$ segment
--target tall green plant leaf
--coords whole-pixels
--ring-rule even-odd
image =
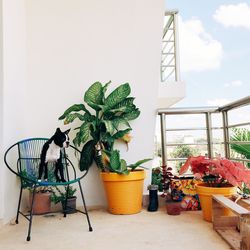
[[[126,84],[123,84],[118,87],[106,98],[105,102],[105,106],[104,110],[108,110],[112,108],[122,101],[129,95],[131,91],[130,87],[128,83],[124,83]]]
[[[91,131],[90,129],[91,123],[83,123],[81,127],[80,128],[79,135],[78,135],[80,138],[81,143],[84,144],[90,137]]]
[[[120,169],[120,158],[119,151],[117,150],[113,150],[110,155],[110,164],[111,168],[115,170],[116,169]]]
[[[84,115],[82,115],[78,113],[71,113],[67,115],[66,116],[64,122],[64,124],[68,124],[72,122],[77,118],[82,121],[83,121],[85,120]]]
[[[113,150],[110,155],[110,167],[112,171],[117,173],[120,174],[128,174],[127,166],[126,161],[122,159],[120,161],[120,155],[118,150]]]
[[[94,158],[94,147],[96,143],[94,140],[90,140],[84,145],[82,151],[81,150],[80,163],[80,170],[83,171],[88,170],[92,163]]]
[[[148,159],[144,159],[136,162],[136,163],[128,165],[129,169],[130,167],[132,171],[136,168],[140,166],[140,168],[142,164],[151,160],[153,159],[149,158],[146,158]]]
[[[103,90],[102,84],[100,82],[96,82],[90,86],[86,92],[84,96],[84,101],[89,104],[90,103],[98,104],[102,104]]]
[[[106,131],[112,135],[113,135],[114,131],[115,133],[115,128],[112,121],[108,120],[104,120],[105,128],[106,126]]]
[[[89,114],[91,113],[86,109],[86,108],[84,104],[75,104],[73,105],[66,110],[63,115],[58,118],[60,120],[62,120],[66,118],[66,116],[72,112],[76,112],[83,111]]]
[[[81,139],[79,130],[76,134],[75,138],[73,139],[73,143],[76,147],[80,147],[81,143]]]
[[[125,106],[132,106],[133,104],[133,102],[135,98],[133,97],[127,97],[127,98],[123,100],[113,107],[114,109],[118,109]]]
[[[117,119],[116,117],[113,121],[113,124],[118,131],[119,127],[123,125],[129,128],[131,128],[129,123],[126,119],[119,117]]]
[[[118,139],[129,133],[132,129],[130,128],[127,129],[118,131],[118,132],[113,135],[114,140],[115,139]]]
[[[129,113],[124,114],[122,117],[123,118],[127,120],[133,120],[137,118],[140,114],[140,112],[138,108],[136,109],[133,111],[132,111]]]

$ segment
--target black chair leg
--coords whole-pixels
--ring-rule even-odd
[[[66,211],[67,207],[67,203],[69,190],[69,185],[67,185],[66,194],[66,196],[63,206],[64,217],[66,217],[67,213],[67,209]]]
[[[86,206],[86,205],[83,193],[82,188],[80,181],[78,181],[80,189],[82,199],[84,208],[85,210],[85,212],[87,219],[89,227],[89,231],[93,231],[93,227],[92,229],[91,225],[88,213]]]
[[[21,185],[20,191],[18,205],[16,219],[15,221],[17,225],[19,222],[18,220],[19,216],[21,202],[22,194],[23,189]]]
[[[28,235],[26,240],[29,241],[30,241],[31,237],[30,238],[31,230],[32,223],[33,213],[34,201],[35,199],[36,187],[34,187],[32,193],[32,199],[30,212],[29,225],[28,231]]]

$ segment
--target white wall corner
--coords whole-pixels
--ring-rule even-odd
[[[186,94],[186,86],[185,82],[181,81],[179,82],[163,82],[159,83],[158,96],[158,100],[157,104],[158,108],[167,108],[175,104],[184,98]]]

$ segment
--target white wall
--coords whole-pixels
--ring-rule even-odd
[[[3,115],[3,148],[4,152],[11,144],[24,137],[25,125],[25,120],[27,115],[27,111],[25,108],[25,96],[26,74],[26,52],[25,48],[26,44],[25,19],[25,0],[2,0],[3,6],[2,4],[3,38]],[[3,210],[4,221],[7,221],[15,215],[18,193],[18,187],[15,176],[8,171],[6,167],[3,168],[3,191],[4,195]]]
[[[114,0],[96,1],[90,0],[86,1],[78,0],[69,1],[63,0],[50,0],[36,1],[28,0],[27,5],[27,61],[28,89],[27,102],[29,116],[26,116],[28,136],[51,136],[57,126],[62,126],[61,122],[57,121],[58,116],[70,105],[82,102],[84,92],[93,82],[98,81],[104,82],[112,80],[114,86],[126,82],[130,82],[132,89],[132,95],[136,97],[136,103],[141,110],[141,117],[132,123],[133,131],[133,140],[130,145],[129,153],[123,151],[122,155],[129,162],[134,162],[140,159],[153,156],[153,140],[155,120],[155,114],[158,91],[162,27],[164,11],[163,1],[143,0],[134,0],[120,1]],[[83,186],[87,189],[86,198],[88,205],[97,205],[104,204],[103,190],[96,169],[92,169]]]
[[[158,93],[158,103],[157,107],[160,108],[167,108],[173,105],[179,101],[183,99],[183,98],[186,94],[186,86],[185,82],[181,81],[177,82],[171,82],[167,81],[169,82],[162,82],[159,84]]]
[[[3,60],[3,55],[2,51],[3,47],[2,40],[2,1],[0,1],[0,28],[1,26],[0,33],[0,221],[3,217],[3,173],[3,166],[4,168],[3,159]],[[0,223],[0,228],[1,226],[1,221]]]
[[[164,1],[146,0],[107,0],[103,1],[91,0],[44,0],[40,1],[28,0],[4,0],[4,51],[5,55],[4,64],[4,98],[5,109],[4,114],[4,145],[8,145],[22,137],[30,137],[37,136],[48,137],[52,135],[57,126],[64,127],[57,119],[69,105],[82,102],[85,90],[95,81],[105,82],[112,80],[112,87],[125,82],[129,82],[132,88],[132,95],[136,97],[136,104],[141,110],[141,116],[131,124],[133,128],[133,139],[128,153],[123,150],[122,155],[130,164],[142,158],[152,157],[155,120],[158,90],[161,46],[161,41],[164,11]],[[92,168],[84,183],[87,205],[104,205],[105,201],[102,185],[96,168]],[[10,191],[6,189],[5,209],[9,205],[15,208],[17,196],[15,185]],[[13,209],[5,214],[6,219],[14,215]],[[7,179],[6,184],[11,181],[11,176],[6,173]],[[12,197],[7,202],[7,195]],[[27,63],[27,79],[26,76],[26,61]],[[148,177],[145,188],[149,181]],[[146,166],[151,167],[150,163]]]

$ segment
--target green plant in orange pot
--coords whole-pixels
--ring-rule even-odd
[[[199,156],[197,157],[189,157],[185,163],[181,168],[179,173],[184,174],[191,166],[191,170],[195,178],[202,180],[204,182],[197,184],[196,189],[199,196],[200,201],[204,219],[211,222],[212,220],[212,194],[221,194],[226,196],[230,196],[236,193],[238,187],[241,191],[244,184],[250,188],[250,170],[240,163],[223,158],[218,158],[210,159],[204,156]]]
[[[68,108],[59,119],[64,121],[66,125],[78,119],[78,126],[75,128],[77,132],[73,141],[75,145],[81,151],[80,166],[80,171],[88,170],[94,161],[101,172],[101,177],[103,181],[107,196],[109,206],[108,210],[112,213],[119,214],[126,214],[140,212],[143,186],[143,181],[145,177],[145,171],[140,166],[151,159],[140,160],[133,164],[128,164],[125,160],[121,158],[119,150],[115,149],[115,142],[119,140],[127,145],[130,140],[130,133],[132,129],[130,125],[130,121],[134,120],[140,115],[140,111],[134,103],[135,98],[130,96],[131,90],[130,85],[126,83],[120,85],[108,94],[107,93],[110,83],[103,84],[99,82],[95,82],[88,88],[84,94],[84,103],[75,104]],[[119,193],[118,188],[118,182],[124,185],[131,182],[134,176],[135,182],[140,184],[140,187],[134,188],[133,183],[131,191],[127,191],[127,194]],[[122,209],[116,209],[108,193],[114,192],[114,200],[118,201],[118,207]],[[132,208],[135,200],[138,205],[136,208],[129,211],[124,207]],[[137,198],[131,198],[131,195],[134,194],[136,189],[138,190]],[[127,200],[118,200],[118,197],[123,198],[128,197]],[[122,186],[120,190],[125,190]]]

